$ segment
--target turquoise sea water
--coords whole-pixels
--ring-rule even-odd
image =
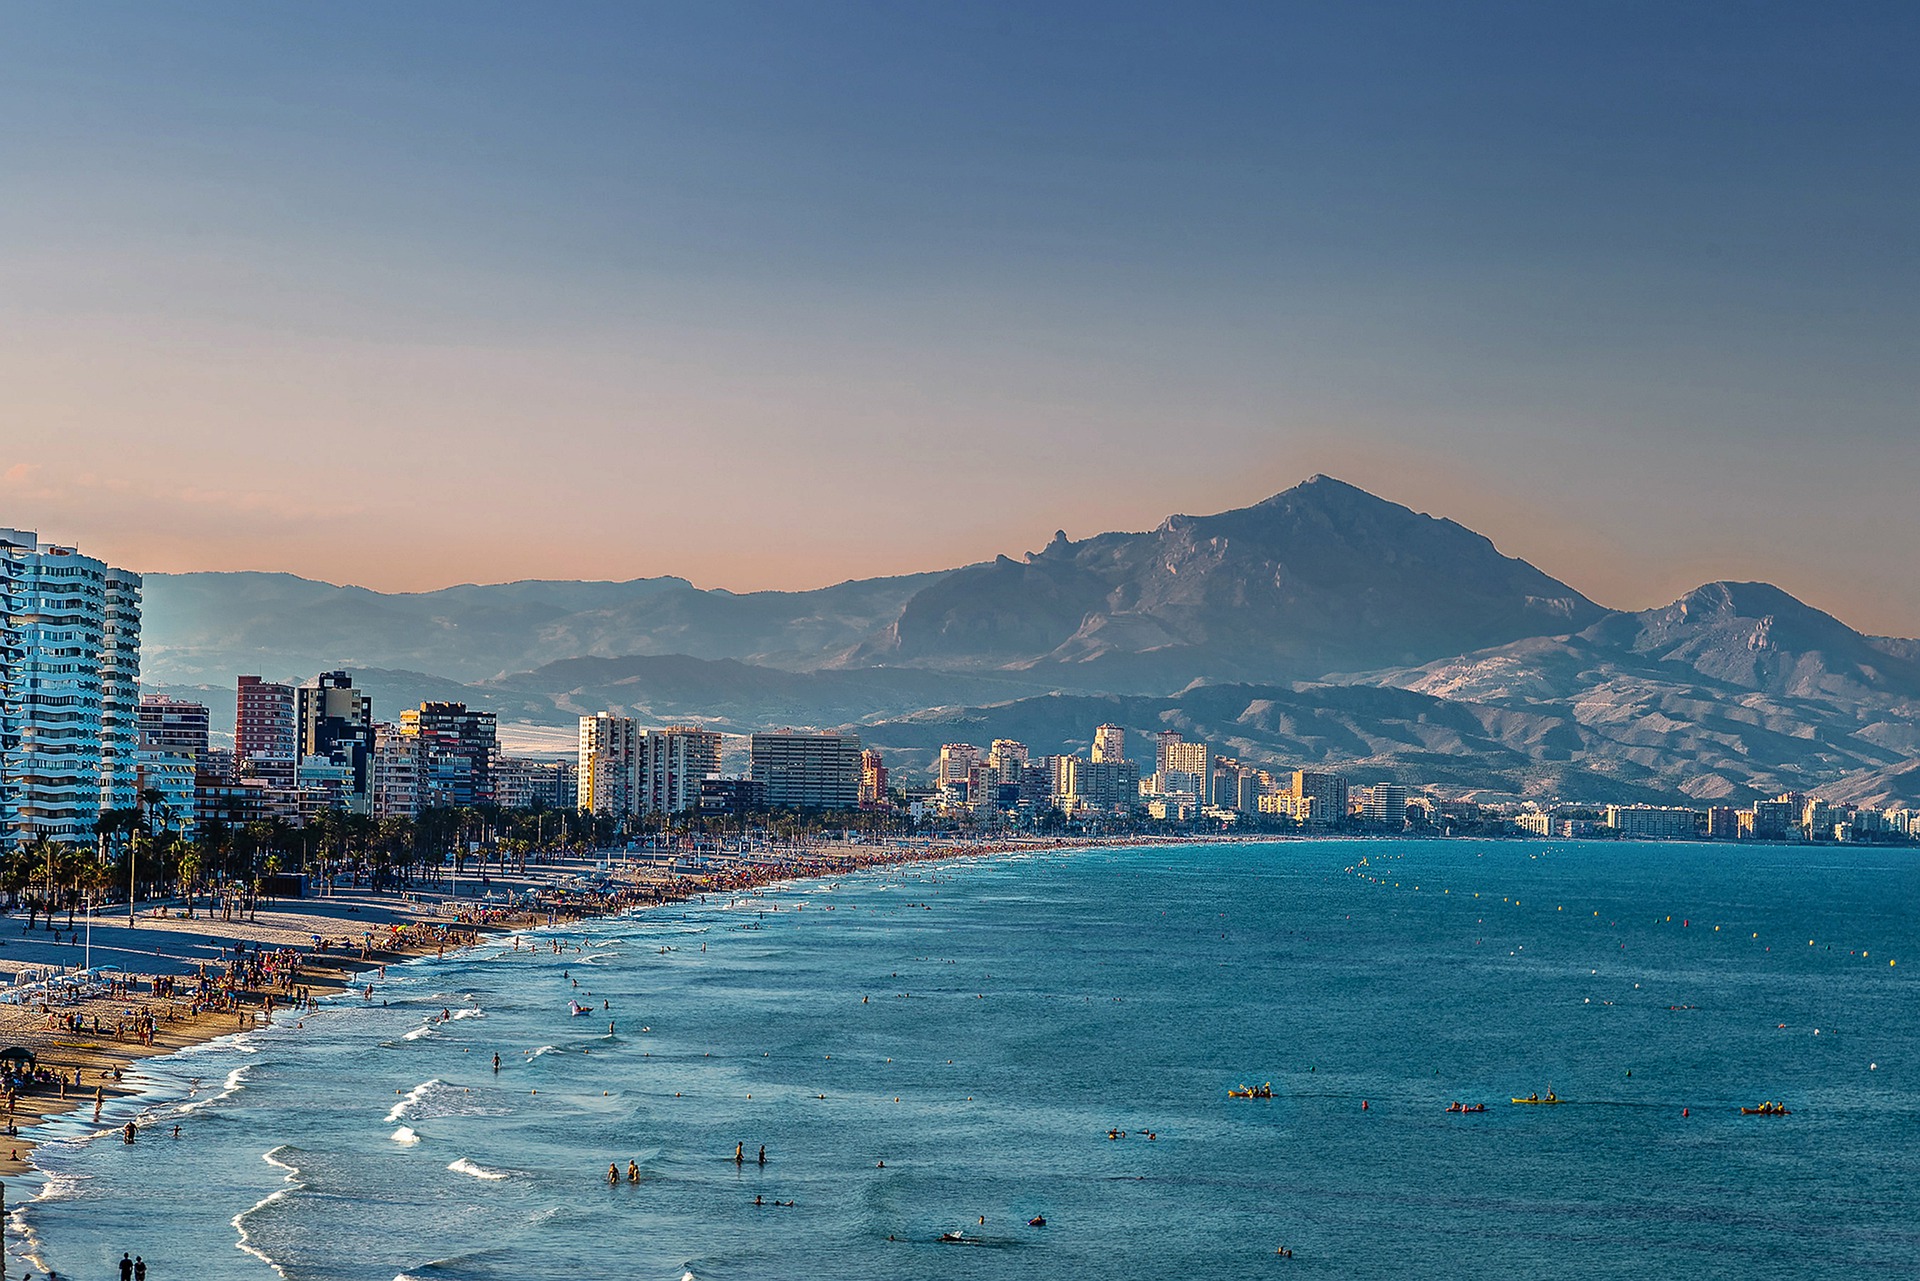
[[[143,1137],[130,1148],[78,1121],[41,1153],[48,1193],[16,1217],[61,1277],[108,1279],[125,1249],[163,1278],[629,1278],[1704,1277],[1911,1276],[1920,1246],[1920,862],[1906,851],[1645,845],[1323,841],[1010,857],[877,873],[627,917],[391,970],[371,1009],[357,1002],[155,1063]],[[1782,1099],[1790,1117],[1741,1117],[1738,1106]],[[1229,1086],[1266,1081],[1273,1100],[1228,1100]],[[643,1180],[608,1187],[606,1165],[632,1160]],[[1565,1106],[1513,1107],[1508,1098],[1552,1089]],[[1450,1100],[1488,1104],[1485,1115],[1447,1115]],[[569,999],[609,1011],[570,1017]]]

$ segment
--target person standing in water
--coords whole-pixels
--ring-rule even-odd
[[[759,1146],[758,1157],[758,1164],[762,1166],[766,1165],[768,1161],[765,1144]]]

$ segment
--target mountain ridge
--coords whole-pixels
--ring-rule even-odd
[[[1003,708],[1015,724],[1064,698],[1144,698],[1174,723],[1193,707],[1220,708],[1209,688],[1272,690],[1206,731],[1255,752],[1301,752],[1300,763],[1427,768],[1437,779],[1461,776],[1405,719],[1435,715],[1366,691],[1392,689],[1434,700],[1482,727],[1452,735],[1459,751],[1508,791],[1581,781],[1617,796],[1682,795],[1706,801],[1851,781],[1866,792],[1920,785],[1920,641],[1867,636],[1768,583],[1710,582],[1652,610],[1612,611],[1467,528],[1322,475],[1252,505],[1208,516],[1171,515],[1152,530],[1053,538],[1041,549],[937,572],[850,581],[810,591],[734,593],[667,576],[619,581],[535,580],[390,594],[267,572],[148,577],[148,679],[154,686],[226,685],[242,670],[293,678],[336,667],[365,669],[386,698],[462,696],[510,721],[549,726],[606,706],[658,721],[695,719],[734,731],[775,723],[850,728],[885,737],[966,708]],[[1243,729],[1268,713],[1342,726],[1319,736]]]

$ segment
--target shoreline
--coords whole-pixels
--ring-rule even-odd
[[[743,893],[808,879],[915,863],[1091,849],[1282,841],[1300,838],[1232,835],[1221,837],[1044,838],[971,842],[941,841],[781,847],[758,860],[704,873],[664,873],[641,869],[612,874],[613,888],[603,893],[563,890],[560,883],[596,872],[600,858],[565,858],[491,881],[492,892],[556,896],[546,907],[509,909],[435,890],[406,895],[351,888],[318,899],[282,900],[242,921],[201,909],[191,918],[160,908],[141,913],[135,925],[93,917],[91,952],[149,959],[143,968],[122,967],[138,991],[117,989],[46,1008],[37,1003],[0,1006],[0,1037],[8,1048],[25,1048],[60,1081],[9,1097],[11,1128],[0,1149],[0,1180],[41,1176],[31,1154],[48,1137],[42,1126],[88,1108],[138,1097],[151,1087],[137,1065],[301,1014],[300,988],[315,1000],[343,992],[390,965],[470,949],[517,929],[547,927],[676,903],[707,894]],[[232,963],[220,959],[237,942],[274,965],[266,982],[222,988],[222,997],[201,1002],[186,994],[154,995],[156,980],[194,978]],[[78,964],[77,944],[26,938],[19,948],[11,935],[0,941],[0,974]],[[77,1031],[50,1024],[73,1014],[87,1025]],[[348,930],[376,943],[361,947]],[[324,948],[298,939],[324,938]],[[225,940],[213,957],[201,954]]]

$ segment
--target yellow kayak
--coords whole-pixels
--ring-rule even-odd
[[[1523,1098],[1515,1097],[1510,1100],[1514,1105],[1554,1105],[1564,1102],[1554,1095],[1550,1094],[1544,1098],[1533,1097]]]

